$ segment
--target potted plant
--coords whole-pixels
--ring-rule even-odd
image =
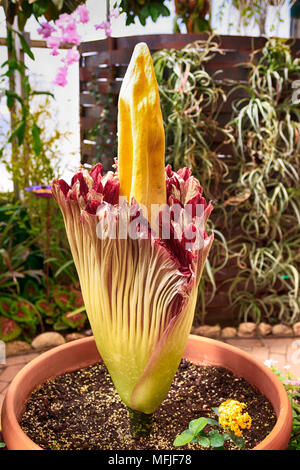
[[[50,378],[80,368],[84,368],[96,363],[100,360],[99,354],[93,337],[89,337],[70,342],[52,349],[42,354],[24,367],[13,380],[7,392],[3,406],[1,419],[4,438],[8,449],[15,450],[39,450],[42,449],[25,434],[19,423],[25,404],[33,390]],[[240,375],[246,379],[256,387],[271,401],[277,416],[277,422],[269,435],[253,449],[256,450],[283,450],[287,447],[291,431],[292,418],[289,398],[278,378],[268,367],[244,351],[217,340],[190,335],[184,352],[183,357],[197,363],[207,362],[231,369],[235,374]]]
[[[270,399],[277,415],[277,424],[260,448],[285,448],[291,431],[291,408],[285,391],[275,375],[245,353],[219,342],[189,336],[193,318],[201,274],[213,240],[213,235],[206,235],[205,226],[213,205],[205,202],[200,185],[187,167],[174,173],[170,167],[164,168],[164,132],[158,90],[149,49],[143,42],[136,46],[120,91],[118,131],[119,140],[118,161],[114,172],[102,173],[102,165],[98,164],[90,172],[83,168],[73,177],[70,186],[63,180],[53,181],[52,191],[63,213],[68,238],[79,278],[86,311],[94,336],[59,347],[42,355],[24,368],[11,383],[4,402],[2,416],[3,435],[9,449],[39,449],[23,431],[18,423],[31,392],[47,380],[97,363],[101,358],[108,370],[118,394],[128,410],[131,434],[135,439],[146,438],[151,434],[153,414],[165,399],[183,355],[191,363],[207,362],[227,368],[247,379]]]

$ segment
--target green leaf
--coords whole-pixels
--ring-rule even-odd
[[[6,444],[4,442],[0,442],[0,448],[2,448],[6,447]]]
[[[21,10],[20,12],[19,10],[17,19],[18,25],[18,29],[21,31],[23,31],[25,27],[27,20],[27,18]]]
[[[35,123],[34,123],[32,127],[33,146],[33,149],[35,153],[37,156],[40,155],[42,148],[42,144],[40,136],[41,132],[41,130],[39,126]]]
[[[207,424],[218,426],[220,426],[219,422],[217,420],[210,418],[206,418],[207,420]]]
[[[180,33],[180,27],[176,19],[175,18],[173,25],[173,33]]]
[[[7,99],[7,105],[9,109],[12,109],[13,105],[14,107],[15,100],[18,100],[22,105],[22,98],[16,93],[10,90],[5,90],[5,94]]]
[[[139,19],[142,26],[145,26],[146,24],[146,19],[144,17],[140,16],[139,15]]]
[[[8,50],[12,51],[11,50],[13,49],[14,43],[13,39],[12,28],[10,27],[8,27],[7,32],[7,38],[6,38]]]
[[[196,419],[191,421],[189,424],[189,431],[196,437],[207,424],[208,422],[206,418],[201,417],[201,418]]]
[[[169,9],[164,5],[160,3],[156,3],[156,7],[160,14],[161,15],[165,17],[170,16],[170,14],[171,14]]]
[[[1,68],[5,68],[4,67],[9,65],[9,61],[7,61],[9,60],[5,61],[1,64]]]
[[[8,140],[11,143],[16,136],[18,140],[18,145],[22,145],[24,139],[26,127],[26,121],[24,120],[22,120],[17,127],[11,134]]]
[[[24,1],[22,4],[22,12],[26,17],[27,19],[31,16],[32,12],[32,6],[31,2],[25,3]]]
[[[189,443],[193,440],[194,436],[187,430],[186,430],[178,436],[176,438],[174,441],[173,445],[176,446],[181,446],[185,445]]]
[[[213,407],[212,410],[217,414],[215,415],[219,416],[219,408],[217,407]]]
[[[196,33],[200,33],[204,32],[209,31],[210,25],[209,21],[203,18],[198,18],[194,20],[194,29]]]
[[[74,264],[74,262],[72,258],[71,260],[69,260],[61,266],[60,267],[55,273],[54,276],[55,277],[59,276],[60,273],[64,271],[67,267]]]
[[[45,14],[49,7],[49,3],[48,0],[39,0],[39,1],[33,4],[33,13],[36,18],[40,17],[41,16]]]
[[[128,25],[133,24],[135,23],[135,20],[134,15],[128,15],[126,19],[126,26],[130,26]],[[141,23],[142,25],[142,22]]]
[[[156,22],[159,16],[160,16],[159,11],[157,7],[157,4],[150,4],[149,7],[149,11],[151,18],[153,22]]]
[[[18,27],[19,31],[24,31],[25,26],[27,21],[30,17],[32,14],[32,5],[30,1],[28,2],[23,1],[22,4],[22,10],[19,9],[18,12],[17,19],[18,23]]]
[[[245,445],[244,440],[241,436],[236,436],[233,431],[229,431],[229,434],[231,439],[235,444],[235,445],[241,449],[244,449]]]
[[[139,14],[139,19],[144,18],[142,19],[146,19],[149,15],[150,17],[151,12],[150,11],[150,5],[145,5],[141,10]]]
[[[53,328],[56,331],[62,331],[68,329],[69,327],[60,320],[59,320],[54,323]]]
[[[14,59],[4,62],[1,67],[8,66],[8,69],[6,73],[2,74],[2,76],[6,76],[10,77],[17,69],[19,71],[22,76],[27,68],[27,66],[23,63]]]
[[[210,447],[210,439],[206,437],[200,437],[198,440],[198,442],[201,446],[206,448]]]
[[[35,60],[34,54],[32,52],[29,45],[21,33],[18,32],[18,37],[19,35],[21,45],[25,54],[26,54],[33,60]]]
[[[54,94],[50,92],[46,91],[32,91],[32,93],[30,94],[35,95],[47,95],[53,97],[51,98],[55,98]]]
[[[224,436],[217,431],[215,431],[210,433],[210,438],[211,446],[214,447],[222,447],[224,443]]]
[[[22,84],[25,96],[28,97],[29,97],[31,88],[30,86],[29,79],[29,78],[26,74],[22,80]]]

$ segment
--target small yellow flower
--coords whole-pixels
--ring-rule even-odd
[[[250,416],[247,412],[243,413],[243,409],[247,406],[245,404],[235,400],[227,400],[221,404],[218,409],[219,411],[219,422],[221,426],[225,429],[229,429],[234,432],[235,436],[241,436],[244,429],[250,429],[252,421]]]

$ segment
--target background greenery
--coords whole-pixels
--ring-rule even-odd
[[[299,197],[299,146],[300,112],[299,103],[293,103],[293,82],[300,78],[300,60],[292,57],[289,43],[282,39],[269,39],[263,49],[253,53],[247,85],[236,85],[243,88],[245,97],[233,103],[232,120],[221,129],[217,120],[220,108],[227,98],[227,87],[206,72],[206,64],[215,56],[218,45],[212,38],[208,42],[199,42],[179,50],[163,50],[154,54],[154,63],[159,86],[166,133],[166,161],[176,169],[186,165],[191,167],[195,176],[200,180],[207,198],[213,201],[214,208],[211,228],[215,233],[216,237],[200,287],[197,314],[198,321],[204,321],[207,306],[213,302],[216,294],[222,292],[227,297],[228,309],[236,308],[239,321],[267,321],[271,323],[282,322],[289,325],[300,320],[299,287],[300,202]],[[234,153],[229,159],[220,158],[217,148],[211,147],[216,132],[222,132],[225,139],[232,142]],[[221,270],[224,274],[223,281],[216,281]]]

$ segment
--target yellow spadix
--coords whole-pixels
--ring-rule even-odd
[[[148,46],[144,43],[139,43],[135,48],[123,81],[119,97],[118,132],[118,159],[120,186],[120,194],[131,201],[131,197],[147,208],[148,216],[150,221],[152,204],[166,204],[165,163],[165,140],[159,93],[152,60]]]

